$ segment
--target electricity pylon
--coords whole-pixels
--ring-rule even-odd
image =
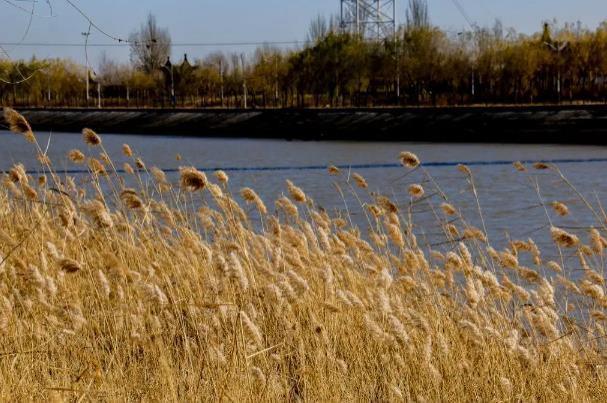
[[[340,10],[340,21],[342,30],[356,34],[365,39],[376,39],[391,38],[394,36],[396,28],[396,0],[340,0],[341,5]]]

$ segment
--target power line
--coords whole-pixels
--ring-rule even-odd
[[[32,11],[27,9],[21,5],[17,4],[10,0],[1,0],[3,1],[12,7],[20,11],[29,15],[32,14]],[[42,15],[35,13],[33,15],[40,18],[53,18],[52,7],[50,3],[50,0],[46,0],[47,4],[49,7],[50,15]],[[36,3],[38,1],[32,1],[32,3]]]
[[[16,81],[5,80],[4,78],[0,77],[0,82],[11,85],[16,85],[21,84],[27,81],[33,77],[37,73],[42,69],[42,67],[35,70],[26,78],[20,69],[18,63],[15,67],[17,72],[22,78]],[[19,43],[20,45],[26,39],[30,31],[35,13],[37,0],[33,0],[31,9],[29,13],[29,17],[27,26],[23,35]],[[26,12],[28,11],[24,8],[7,0],[3,0],[10,5]],[[5,54],[9,59],[12,59],[10,55],[3,46],[0,45],[0,52]],[[52,7],[50,3],[50,0],[46,0],[50,10],[52,16]]]
[[[66,4],[67,3],[74,9],[84,18],[88,21],[90,25],[100,33],[110,39],[119,42],[117,43],[127,42],[131,42],[127,39],[119,38],[108,33],[101,28],[86,14],[75,4],[69,0],[65,0]]]
[[[131,45],[129,44],[142,45],[153,45],[157,42],[155,38],[153,38],[149,41],[142,41],[132,40],[128,38],[124,38],[115,36],[101,28],[99,25],[71,0],[63,0],[70,6],[86,20],[89,22],[89,25],[102,35],[114,41],[118,44],[124,44]]]
[[[458,11],[466,21],[471,28],[476,31],[478,28],[476,23],[471,20],[471,19],[462,5],[458,0],[452,0],[452,2],[457,9]]]
[[[64,0],[66,3],[82,16],[90,25],[93,28],[102,35],[115,42],[106,44],[88,44],[89,47],[112,47],[129,46],[132,44],[140,45],[140,42],[125,38],[115,36],[101,28],[96,22],[71,0]],[[294,45],[308,43],[299,41],[276,41],[272,42],[244,42],[222,43],[194,43],[172,44],[174,46],[204,47],[215,46],[253,46],[269,44],[270,45]],[[3,46],[25,46],[48,47],[78,47],[82,46],[81,44],[69,43],[4,43]],[[3,0],[14,6],[21,8],[26,11],[30,11],[9,2],[11,0]],[[151,42],[155,43],[154,38]]]
[[[220,47],[243,46],[283,45],[305,45],[312,42],[305,40],[296,40],[294,41],[280,41],[234,42],[185,42],[171,43],[171,46],[178,47]],[[39,47],[82,47],[83,43],[62,43],[26,42],[22,43],[16,42],[5,42],[0,44],[2,46],[16,46]],[[88,43],[87,47],[127,47],[131,45],[131,43],[125,43],[124,40],[120,43]]]

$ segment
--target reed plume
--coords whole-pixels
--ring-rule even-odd
[[[562,216],[566,216],[569,214],[569,210],[567,206],[563,203],[556,201],[551,203],[551,206],[558,215]]]
[[[513,163],[514,168],[518,171],[521,172],[526,172],[527,169],[526,168],[522,162],[518,161],[517,161]]]
[[[445,214],[449,216],[455,215],[457,212],[456,210],[451,204],[447,203],[442,203],[441,206],[441,208],[444,213]]]
[[[180,181],[182,188],[192,192],[198,191],[204,189],[207,184],[207,178],[204,173],[199,171],[193,167],[181,167],[180,170]]]
[[[133,156],[133,152],[131,148],[128,144],[123,144],[122,146],[122,150],[123,154],[127,157],[131,157]]]
[[[361,175],[357,173],[353,173],[352,176],[355,182],[358,187],[364,189],[368,188],[368,186],[367,182],[362,175]]]
[[[305,203],[307,199],[305,194],[302,189],[294,185],[294,183],[289,180],[287,180],[287,185],[289,193],[292,199],[300,203]]]
[[[31,143],[35,143],[35,137],[30,125],[26,119],[19,113],[13,109],[5,106],[4,111],[4,119],[8,124],[11,131],[17,134],[23,135],[26,140]]]
[[[418,157],[414,154],[410,152],[406,151],[404,151],[400,153],[399,158],[402,165],[408,168],[415,168],[419,166],[420,165],[420,161]]]
[[[265,205],[261,199],[253,189],[249,188],[243,188],[240,193],[242,197],[247,203],[251,203],[255,204],[260,213],[264,215],[267,214],[267,209]]]
[[[137,194],[137,192],[133,189],[124,189],[120,194],[120,198],[125,205],[130,209],[140,209],[145,205],[141,199]]]
[[[64,258],[59,261],[59,266],[61,270],[66,272],[69,273],[75,273],[82,270],[82,268],[80,264],[76,261],[72,259]]]
[[[76,149],[71,149],[68,154],[68,158],[73,162],[77,164],[81,164],[85,162],[86,158],[85,156],[80,150]]]
[[[550,167],[547,163],[541,162],[537,162],[533,164],[533,167],[537,170],[546,170],[550,168]]]
[[[229,180],[229,175],[228,177],[227,173],[222,170],[218,170],[214,172],[214,175],[218,181],[224,184],[227,184]]]
[[[328,167],[327,170],[329,174],[335,176],[340,174],[341,172],[341,170],[337,167],[333,165],[332,165]]]
[[[579,238],[575,235],[569,233],[559,228],[555,227],[551,227],[550,231],[553,241],[562,247],[571,248],[579,244]]]
[[[102,143],[101,139],[98,134],[93,131],[92,129],[86,128],[82,130],[82,133],[84,142],[88,145],[93,146],[97,146],[101,144]]]
[[[422,186],[418,184],[413,184],[409,186],[408,191],[410,195],[411,196],[415,198],[419,198],[423,196],[424,194],[424,190]]]

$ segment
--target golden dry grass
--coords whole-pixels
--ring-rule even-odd
[[[295,184],[289,181],[272,214],[252,188],[236,189],[233,197],[226,172],[216,172],[217,184],[194,168],[184,166],[175,185],[156,167],[148,177],[144,163],[129,148],[126,154],[140,170],[129,169],[141,188],[126,188],[96,133],[86,130],[84,139],[90,146],[87,152],[69,152],[78,161],[88,160],[91,172],[85,185],[51,172],[51,162],[39,157],[46,179],[34,179],[18,164],[4,177],[0,200],[0,394],[3,400],[94,400],[351,401],[604,401],[607,396],[604,257],[606,245],[604,220],[585,234],[572,234],[558,228],[546,228],[560,252],[576,253],[583,274],[575,281],[568,279],[565,261],[546,261],[533,240],[513,240],[507,250],[492,249],[483,230],[471,227],[447,199],[423,198],[423,187],[412,186],[410,199],[435,209],[438,228],[450,242],[448,250],[441,252],[420,246],[413,234],[413,219],[408,208],[368,192],[365,178],[353,175],[351,189],[376,201],[365,205],[372,231],[367,236],[348,223],[348,217],[331,217]],[[414,154],[400,155],[405,170],[423,168]],[[331,166],[329,179],[350,187],[346,174]],[[28,141],[34,139],[33,153],[44,153],[21,120]],[[460,167],[475,192],[471,170]]]

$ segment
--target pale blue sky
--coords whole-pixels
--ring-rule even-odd
[[[116,36],[127,37],[129,33],[139,26],[150,11],[157,16],[159,24],[169,28],[174,42],[210,42],[289,41],[305,39],[308,23],[315,15],[337,13],[340,0],[94,0],[71,0],[92,17],[99,26]],[[520,32],[530,33],[538,30],[542,21],[556,18],[559,22],[580,20],[587,27],[594,28],[602,21],[607,19],[607,0],[459,0],[472,20],[482,26],[491,25],[496,18],[500,18],[505,27],[513,27]],[[25,42],[83,42],[82,32],[88,30],[88,22],[83,18],[63,0],[51,0],[55,17],[45,18],[49,11],[44,0],[37,0],[36,13]],[[8,1],[26,8],[31,7],[31,0],[0,0],[0,43],[20,42],[28,23],[29,17],[26,13],[9,5]],[[454,5],[452,0],[429,0],[431,19],[434,24],[448,30],[457,31],[468,28],[465,20]],[[81,63],[84,59],[84,48],[4,46],[14,58],[29,58],[34,53],[39,57],[61,56],[69,57]],[[174,57],[179,58],[186,51],[193,59],[215,49],[214,48],[173,48]],[[128,62],[128,48],[106,48],[108,56]],[[397,19],[402,22],[408,0],[397,0]],[[89,41],[97,43],[107,43],[108,39],[93,31]],[[103,48],[93,48],[88,51],[93,63],[99,59]],[[226,51],[243,51],[243,48],[227,48]]]

